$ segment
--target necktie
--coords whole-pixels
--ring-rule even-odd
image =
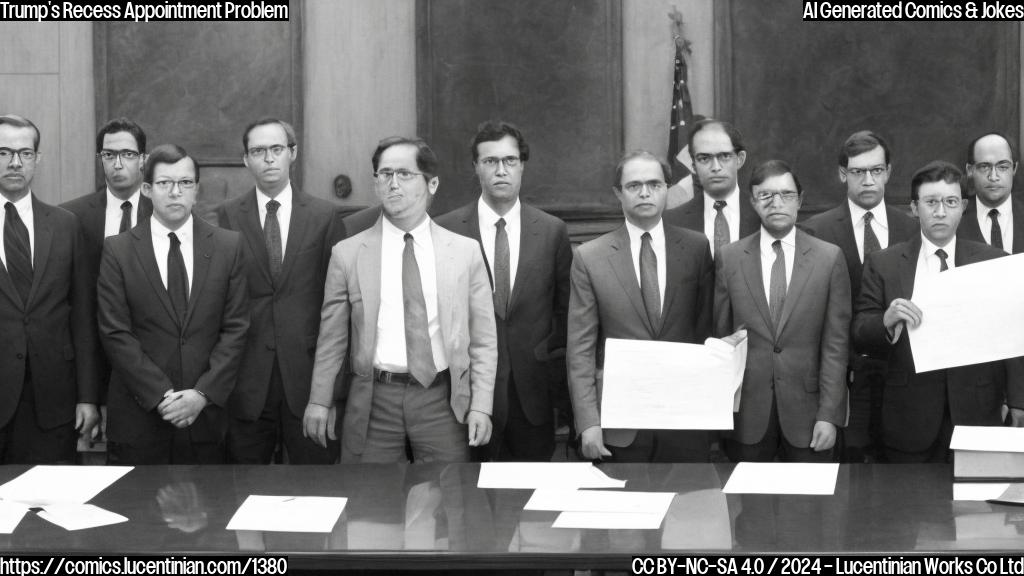
[[[786,282],[786,265],[783,251],[780,240],[775,240],[772,245],[773,250],[775,254],[775,260],[772,264],[769,288],[770,289],[769,302],[770,311],[773,323],[777,329],[785,299],[787,287]]]
[[[868,255],[881,249],[879,241],[873,230],[871,223],[873,219],[873,213],[869,211],[864,214],[864,224],[863,245],[864,261]]]
[[[168,236],[170,240],[170,246],[167,258],[167,289],[174,309],[180,324],[183,324],[187,309],[188,303],[189,286],[188,277],[180,246],[180,240],[174,232],[170,232]]]
[[[28,231],[17,210],[13,203],[7,202],[5,206],[5,221],[3,237],[7,269],[23,304],[27,304],[33,278],[30,243]]]
[[[422,288],[421,277],[414,250],[414,237],[407,232],[404,236],[405,244],[402,263],[402,282],[405,319],[405,333],[407,353],[408,372],[424,387],[429,387],[434,381],[437,371],[434,362],[429,333],[427,311]]]
[[[714,223],[714,236],[713,240],[714,248],[714,255],[717,256],[720,247],[730,242],[730,234],[728,222],[723,212],[724,207],[728,204],[725,200],[714,201],[713,207],[716,212]]]
[[[121,205],[122,214],[119,229],[119,233],[125,232],[131,229],[131,219],[132,203],[129,201],[124,201]]]
[[[991,246],[1001,249],[1004,248],[1003,243],[1001,227],[998,220],[999,210],[994,208],[989,211],[988,215],[991,220],[991,233],[990,231]]]
[[[948,271],[948,266],[947,262],[948,254],[941,248],[936,250],[935,254],[940,260],[940,272]]]
[[[269,259],[269,266],[272,278],[277,281],[281,273],[283,260],[281,234],[277,214],[280,203],[275,200],[269,200],[266,205],[266,215],[264,225],[264,236]]]
[[[494,255],[494,304],[496,313],[500,318],[505,318],[510,297],[510,252],[507,233],[505,227],[506,221],[500,217],[496,223]]]
[[[657,270],[657,257],[653,249],[651,234],[646,232],[641,237],[642,241],[640,255],[641,292],[645,308],[651,325],[656,333],[660,331],[661,315],[661,301]]]

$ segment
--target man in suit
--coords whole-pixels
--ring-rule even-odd
[[[290,124],[274,118],[265,118],[248,125],[243,135],[243,161],[256,181],[256,188],[221,205],[217,210],[219,226],[239,232],[245,240],[247,280],[252,320],[236,386],[229,400],[228,452],[231,462],[245,464],[269,464],[279,442],[286,448],[290,464],[327,464],[335,462],[339,449],[336,441],[324,449],[303,436],[302,418],[308,399],[325,278],[331,248],[345,236],[340,210],[330,202],[305,194],[291,186],[290,167],[298,155],[294,130]]]
[[[436,156],[423,140],[395,137],[382,140],[372,156],[376,193],[383,204],[383,215],[373,227],[334,246],[329,264],[309,402],[304,415],[304,433],[325,447],[330,408],[341,398],[347,398],[342,429],[342,462],[399,462],[405,460],[407,439],[415,462],[469,461],[471,447],[486,445],[491,433],[491,414],[497,350],[493,305],[486,268],[477,243],[439,227],[427,217],[427,208],[438,187]],[[346,357],[350,361],[351,378],[336,390],[336,378]]]
[[[1005,252],[978,242],[956,238],[965,203],[960,184],[962,175],[956,166],[936,160],[914,173],[911,185],[912,209],[921,221],[921,235],[870,255],[865,262],[862,286],[853,327],[853,335],[858,345],[889,348],[889,360],[882,407],[882,440],[885,459],[891,462],[947,462],[950,436],[954,425],[1000,425],[1003,400],[1010,406],[1010,416],[1015,425],[1024,424],[1024,385],[1016,361],[1000,361],[919,373],[915,369],[906,326],[914,327],[927,320],[923,312],[912,300],[915,288],[935,281],[937,275],[948,269],[1003,256]]]
[[[626,217],[623,227],[580,246],[572,262],[567,352],[569,383],[577,429],[581,431],[581,449],[585,458],[630,462],[708,462],[710,455],[709,432],[702,431],[602,429],[600,408],[604,342],[606,338],[702,343],[710,335],[713,280],[713,265],[707,239],[700,233],[665,224],[662,219],[671,171],[666,162],[645,151],[626,153],[616,168],[613,189]]]
[[[347,215],[343,220],[345,231],[348,237],[354,236],[374,226],[380,218],[383,210],[381,205],[375,205],[360,210],[354,213]]]
[[[153,215],[128,232],[106,239],[98,284],[99,319],[100,333],[113,369],[108,394],[108,456],[110,464],[214,464],[223,462],[226,425],[223,410],[235,383],[249,322],[243,249],[238,233],[217,228],[192,215],[199,179],[198,165],[180,146],[164,144],[151,151],[144,168],[143,194],[153,201]]]
[[[1024,203],[1011,195],[1014,176],[1018,165],[1013,147],[1007,138],[997,133],[988,133],[973,140],[968,147],[968,159],[966,170],[975,194],[967,206],[958,233],[959,238],[985,243],[1013,254],[1024,252]]]
[[[733,242],[756,231],[760,225],[757,214],[741,197],[737,174],[746,161],[746,151],[741,134],[731,123],[713,119],[705,119],[696,123],[689,135],[688,147],[702,193],[696,193],[693,199],[678,207],[664,211],[664,221],[669,225],[687,228],[705,234],[711,244],[712,256],[716,258],[720,246]]]
[[[564,353],[572,252],[566,225],[559,219],[520,201],[519,195],[526,163],[529,159],[529,147],[518,128],[506,122],[486,122],[480,125],[471,145],[472,161],[482,191],[478,200],[437,218],[436,222],[445,228],[479,242],[492,281],[498,341],[498,357],[491,442],[476,456],[482,460],[519,461],[549,461],[554,451],[554,424],[552,400],[557,386],[564,385],[565,364]]]
[[[850,284],[844,256],[839,248],[798,230],[795,226],[803,191],[796,176],[785,162],[773,159],[757,167],[752,173],[750,202],[761,217],[761,230],[722,249],[715,271],[715,332],[723,336],[745,326],[748,334],[748,352],[739,408],[733,431],[725,443],[726,454],[734,461],[772,461],[776,458],[792,462],[831,462],[838,428],[845,424],[847,409],[846,370],[851,313]]]
[[[862,264],[866,255],[910,238],[918,233],[918,222],[904,211],[885,205],[885,187],[891,172],[890,151],[887,142],[878,134],[867,130],[854,133],[843,144],[839,153],[838,178],[846,187],[847,201],[832,209],[808,219],[800,226],[807,232],[839,247],[844,253],[850,278],[851,294],[851,308],[855,305],[861,285]],[[873,456],[880,433],[881,396],[885,377],[887,351],[867,348],[855,351],[851,341],[848,369],[850,412],[849,423],[843,434],[843,461],[862,463],[869,454]]]
[[[72,213],[39,201],[32,192],[33,177],[41,159],[39,130],[31,121],[16,115],[0,115],[0,192],[6,213],[0,224],[2,236],[0,282],[0,375],[0,461],[4,464],[74,464],[77,430],[88,439],[98,422],[99,374],[95,316],[95,290],[85,258],[78,220]]]

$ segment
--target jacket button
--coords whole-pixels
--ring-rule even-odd
[[[22,353],[17,353],[16,356],[17,360],[18,358],[19,360],[24,358],[24,354]]]
[[[773,352],[777,354],[782,352],[782,349],[779,347],[775,347]]]

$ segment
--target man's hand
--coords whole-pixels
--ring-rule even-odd
[[[473,447],[486,445],[490,440],[492,429],[492,425],[490,416],[479,411],[471,410],[467,416],[468,434],[468,440],[469,446]]]
[[[1024,409],[1010,407],[1008,413],[1009,425],[1013,427],[1024,427]]]
[[[308,438],[321,447],[327,448],[327,439],[336,440],[335,428],[337,409],[336,405],[333,405],[329,408],[318,404],[308,403],[303,416],[303,435]]]
[[[191,425],[208,402],[202,394],[192,389],[186,389],[166,394],[157,409],[164,420],[179,428],[185,428]]]
[[[915,328],[919,326],[922,320],[922,312],[919,307],[909,300],[899,298],[895,298],[890,304],[883,316],[883,323],[887,331],[894,341],[898,337],[897,328],[899,324],[904,323],[911,328]]]
[[[611,452],[606,448],[603,442],[603,433],[600,426],[592,426],[584,430],[581,436],[581,450],[585,458],[591,460],[599,460],[603,457],[612,456]]]
[[[734,333],[720,339],[734,347],[736,347],[740,343],[747,338],[747,330],[741,327],[741,328],[734,332]]]
[[[834,446],[837,434],[836,426],[830,422],[822,421],[817,421],[814,426],[810,446],[815,452],[820,452],[828,450]]]
[[[96,405],[88,403],[78,403],[76,406],[76,416],[75,427],[81,437],[87,441],[91,447],[93,442],[97,438],[99,433],[100,415]]]

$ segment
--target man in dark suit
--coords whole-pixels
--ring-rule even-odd
[[[985,243],[1013,254],[1024,252],[1024,202],[1012,197],[1013,179],[1018,165],[1013,147],[1007,138],[997,133],[988,133],[973,140],[968,148],[968,159],[966,170],[975,194],[967,206],[957,234],[960,238]]]
[[[559,219],[520,201],[519,195],[526,163],[529,159],[529,147],[519,129],[507,122],[486,122],[480,125],[471,145],[472,159],[481,189],[480,199],[437,218],[436,222],[444,228],[479,241],[490,275],[494,298],[499,353],[495,386],[492,439],[475,456],[482,460],[519,461],[549,461],[554,451],[554,424],[552,400],[556,386],[564,386],[566,317],[569,297],[569,274],[572,252],[566,225]]]
[[[108,394],[108,457],[111,464],[166,464],[223,463],[226,426],[223,410],[235,383],[249,321],[242,240],[238,233],[217,228],[192,215],[200,175],[197,163],[178,145],[162,145],[154,149],[145,163],[143,193],[153,201],[153,215],[128,232],[106,239],[98,284],[99,319],[100,333],[113,369]]]
[[[862,264],[865,255],[909,239],[918,233],[918,222],[904,211],[885,205],[885,187],[891,171],[890,152],[887,142],[879,135],[870,131],[859,131],[850,136],[840,148],[838,175],[847,192],[847,201],[832,209],[808,219],[800,225],[807,232],[839,247],[845,255],[851,288],[851,307],[855,305],[861,285]],[[842,459],[849,462],[862,462],[870,454],[874,454],[880,433],[881,396],[884,385],[887,351],[869,348],[854,350],[852,338],[848,369],[850,408],[849,423],[843,434]]]
[[[221,205],[217,210],[219,226],[241,233],[246,254],[247,282],[252,317],[237,383],[229,401],[228,451],[232,462],[248,464],[269,463],[279,442],[285,446],[290,464],[329,464],[337,460],[338,442],[333,441],[326,450],[303,436],[302,418],[308,399],[327,266],[333,245],[345,237],[339,209],[328,201],[306,195],[292,186],[289,173],[297,154],[296,134],[289,123],[267,117],[248,126],[243,135],[243,161],[256,181],[254,189]]]
[[[570,389],[577,428],[581,433],[581,448],[584,458],[631,462],[708,462],[710,455],[709,432],[698,430],[603,430],[600,411],[604,343],[606,338],[702,343],[710,335],[713,280],[713,265],[707,239],[700,233],[665,224],[662,219],[671,171],[665,161],[643,150],[626,154],[617,166],[613,188],[627,219],[622,227],[580,246],[572,262],[567,354]]]
[[[847,409],[846,369],[851,311],[849,275],[840,248],[799,231],[795,226],[803,191],[796,176],[785,162],[773,159],[757,167],[751,175],[751,202],[761,218],[761,230],[724,248],[716,261],[715,284],[715,332],[722,336],[746,326],[748,337],[748,352],[738,413],[735,417],[735,428],[725,443],[726,454],[734,461],[764,461],[831,462],[838,428],[845,424]]]
[[[39,160],[39,129],[30,121],[17,115],[0,116],[0,194],[6,213],[0,225],[2,235],[0,281],[0,392],[0,461],[4,464],[74,464],[77,430],[88,439],[98,422],[99,374],[95,316],[95,287],[86,262],[78,220],[71,212],[40,202],[30,190]]]
[[[945,270],[1002,256],[1006,253],[990,246],[955,237],[965,203],[961,188],[962,173],[950,163],[938,161],[926,165],[914,174],[911,185],[912,209],[921,221],[921,235],[872,254],[866,259],[853,333],[858,345],[888,348],[890,353],[882,407],[882,440],[885,459],[892,462],[945,462],[948,458],[950,436],[954,425],[1002,425],[1001,410],[1004,400],[1010,407],[1010,418],[1016,426],[1024,424],[1024,380],[1017,372],[1017,361],[1002,361],[917,373],[905,325],[913,327],[926,320],[921,310],[912,300],[915,288],[932,281]]]
[[[681,206],[665,211],[663,220],[669,225],[687,228],[705,234],[711,244],[712,256],[716,257],[720,246],[733,242],[756,231],[760,224],[756,213],[741,197],[737,174],[746,161],[746,151],[740,132],[730,123],[713,119],[705,119],[696,123],[689,135],[689,150],[699,184],[703,192],[695,194],[694,198]]]

